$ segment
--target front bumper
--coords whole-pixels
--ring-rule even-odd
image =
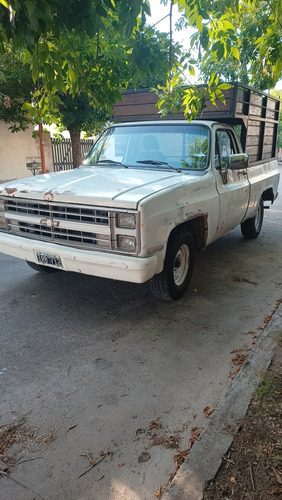
[[[24,238],[6,233],[0,233],[0,252],[28,261],[38,263],[35,252],[39,252],[58,255],[62,261],[62,270],[81,273],[89,275],[130,282],[137,283],[144,283],[154,276],[157,266],[157,255],[142,258],[116,254],[108,252],[94,251],[73,248],[28,238]]]

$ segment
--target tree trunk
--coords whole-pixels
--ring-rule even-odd
[[[73,167],[75,168],[81,165],[82,161],[81,147],[80,138],[80,132],[78,132],[74,130],[69,130],[71,142],[73,161]]]

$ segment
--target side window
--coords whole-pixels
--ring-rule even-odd
[[[224,165],[228,166],[229,160],[230,155],[236,153],[236,146],[234,145],[234,141],[232,136],[229,131],[223,130],[218,130],[216,133],[216,142],[215,163],[215,167],[220,167],[218,166]]]

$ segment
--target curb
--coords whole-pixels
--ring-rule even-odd
[[[245,415],[249,406],[251,398],[255,389],[259,384],[261,372],[265,371],[270,365],[275,347],[275,338],[282,330],[282,304],[280,304],[266,327],[263,331],[245,363],[222,399],[219,405],[211,417],[206,429],[195,444],[163,496],[162,500],[202,500],[204,490],[208,482],[214,478],[221,465],[223,457],[231,445],[238,426],[237,421]]]

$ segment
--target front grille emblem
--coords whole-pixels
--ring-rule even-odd
[[[58,228],[60,223],[59,221],[55,221],[52,219],[41,219],[40,224],[40,225],[54,229],[54,228]]]

